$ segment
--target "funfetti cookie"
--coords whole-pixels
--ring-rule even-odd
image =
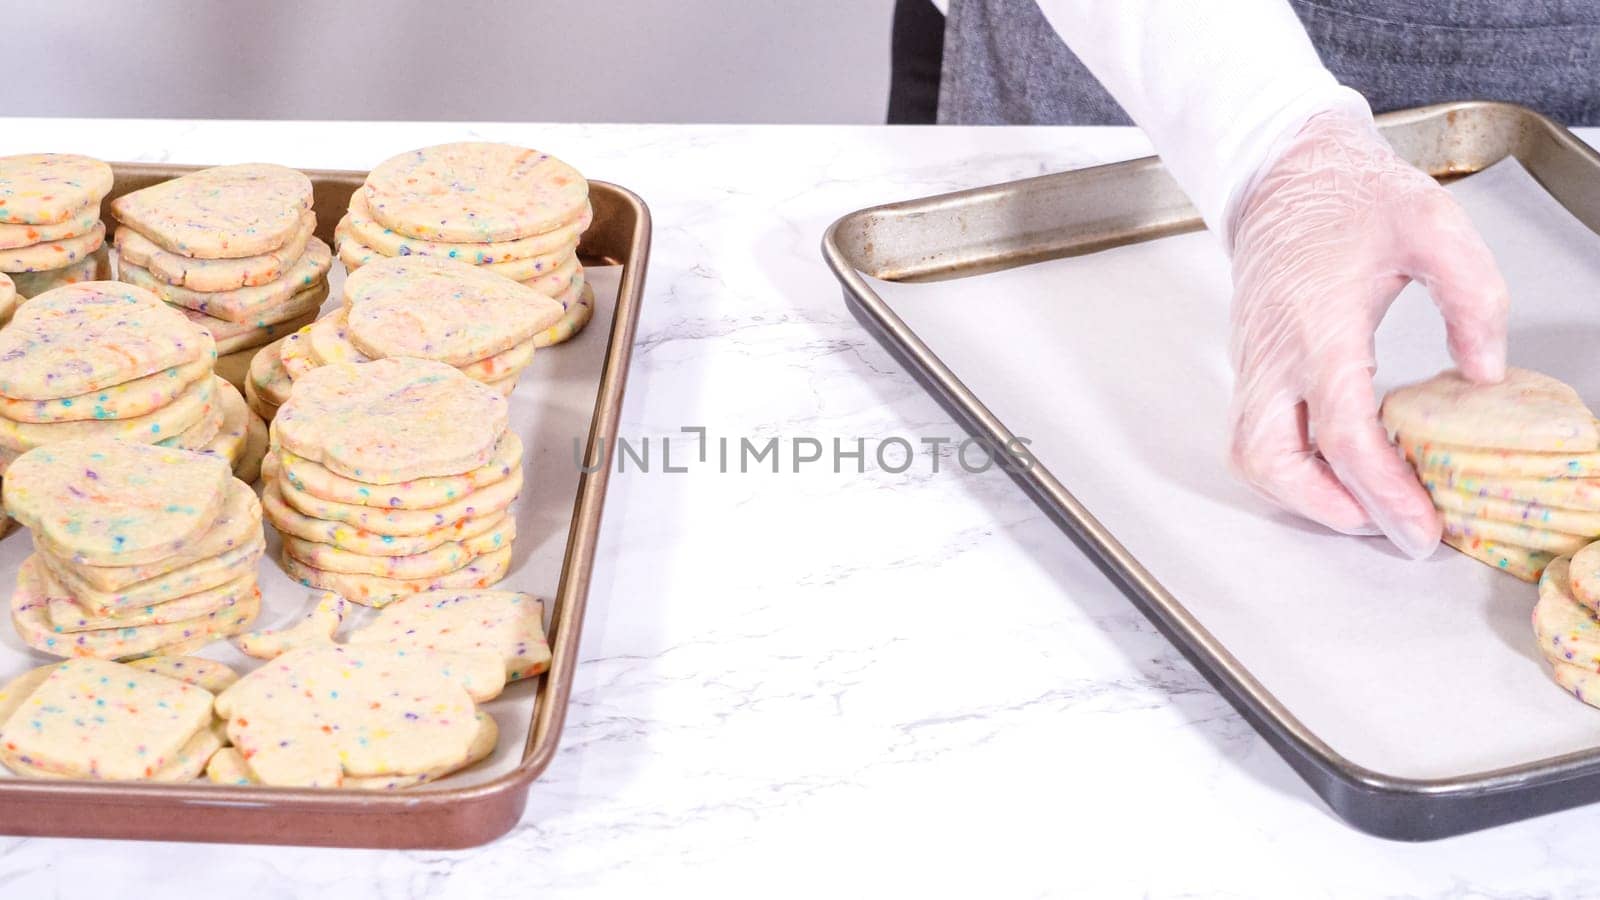
[[[1569,557],[1559,557],[1549,564],[1539,582],[1539,600],[1535,606],[1532,619],[1535,635],[1541,652],[1551,660],[1577,665],[1592,670],[1600,669],[1600,626],[1593,611],[1579,602],[1571,593],[1569,578]]]
[[[1436,508],[1454,511],[1480,518],[1521,524],[1542,529],[1576,535],[1600,537],[1600,512],[1564,509],[1537,504],[1471,495],[1453,491],[1439,491],[1432,495]]]
[[[1589,453],[1600,451],[1600,432],[1593,414],[1571,387],[1543,373],[1509,367],[1504,380],[1494,384],[1475,384],[1451,369],[1429,380],[1390,391],[1383,402],[1382,419],[1389,431],[1420,440],[1467,447],[1542,452]]]
[[[539,234],[504,242],[443,242],[410,237],[385,227],[372,218],[364,190],[357,190],[350,199],[348,212],[337,228],[356,242],[379,255],[389,257],[420,256],[452,259],[477,266],[548,256],[575,244],[593,221],[592,207],[586,203],[576,219]]]
[[[429,240],[457,242],[507,241],[551,231],[578,218],[588,202],[588,184],[576,169],[545,153],[504,144],[465,142],[424,148],[395,156],[372,169],[362,189],[374,220],[397,232]]]
[[[349,635],[348,644],[357,645],[379,643],[465,653],[487,653],[504,661],[507,682],[531,677],[546,671],[552,657],[544,634],[542,603],[530,594],[507,591],[483,590],[454,591],[446,590],[415,594],[398,599],[381,610],[371,623]]]
[[[129,417],[41,423],[17,422],[0,417],[0,447],[21,452],[65,441],[106,437],[112,437],[131,443],[159,444],[176,438],[211,415],[218,381],[208,375],[188,384],[171,402],[142,415]],[[197,436],[201,439],[185,449],[197,449],[209,436]]]
[[[292,396],[280,409],[272,425],[278,442],[292,452],[348,478],[376,484],[391,484],[414,479],[461,474],[487,464],[509,420],[506,399],[444,363],[400,357],[358,365],[320,366],[295,382]]]
[[[1472,538],[1559,554],[1575,553],[1590,541],[1588,537],[1566,534],[1523,524],[1486,519],[1450,510],[1441,510],[1445,534],[1467,538]]]
[[[1498,478],[1459,473],[1452,469],[1424,468],[1417,473],[1430,493],[1448,490],[1472,496],[1572,510],[1600,511],[1600,479],[1588,478]]]
[[[61,223],[49,225],[16,224],[0,221],[0,249],[9,250],[77,237],[87,234],[100,225],[99,208],[97,204],[84,209]]]
[[[563,315],[557,322],[534,338],[535,347],[548,347],[567,341],[581,331],[592,318],[595,304],[593,287],[585,283],[576,285],[555,298],[564,308]]]
[[[207,347],[210,337],[195,335],[201,345],[201,354],[191,361],[125,382],[74,396],[48,400],[21,400],[0,396],[0,417],[14,422],[39,424],[91,420],[97,421],[122,420],[144,416],[170,404],[186,391],[193,390],[201,380],[211,376],[214,355]]]
[[[131,661],[123,664],[133,668],[185,682],[199,687],[213,694],[218,694],[238,680],[239,674],[223,663],[201,657],[189,656],[153,656]]]
[[[348,607],[347,601],[336,593],[324,592],[310,611],[300,622],[285,628],[253,631],[235,638],[234,643],[242,653],[260,659],[272,659],[299,648],[331,644],[338,629],[345,617]]]
[[[6,273],[0,273],[0,324],[9,321],[14,312],[18,297],[15,285],[11,278]]]
[[[0,332],[0,395],[20,400],[48,400],[78,396],[186,364],[212,349],[210,338],[154,295],[128,284],[101,281],[80,283],[43,293],[20,305],[10,324]]]
[[[255,318],[240,322],[233,322],[185,308],[180,309],[193,323],[206,330],[214,338],[219,355],[227,355],[246,349],[263,345],[292,333],[314,320],[327,294],[327,283],[320,282],[294,295],[281,306],[272,309]]]
[[[58,224],[97,209],[101,200],[111,189],[114,179],[111,167],[104,162],[80,155],[43,153],[0,157],[0,223],[36,225]]]
[[[100,250],[64,268],[27,273],[12,273],[11,277],[20,298],[31,298],[55,289],[75,284],[108,279],[111,273],[109,258],[106,254],[106,249],[103,245]]]
[[[559,304],[533,290],[461,262],[425,257],[404,257],[383,260],[361,268],[346,278],[343,297],[350,342],[368,356],[378,358],[404,356],[432,359],[458,366],[470,364],[527,342],[562,316]]]
[[[513,517],[503,516],[494,526],[474,536],[441,543],[429,549],[406,555],[370,555],[356,552],[329,544],[305,540],[291,535],[282,536],[282,545],[286,554],[310,566],[330,572],[375,575],[391,578],[416,579],[437,577],[455,571],[477,557],[511,546],[516,534],[516,523]]]
[[[55,581],[60,583],[81,606],[94,616],[123,615],[156,604],[166,604],[195,593],[224,585],[253,574],[265,548],[263,540],[258,540],[229,550],[217,556],[197,561],[160,577],[137,583],[116,591],[97,591],[86,584],[79,573],[86,567],[62,563],[60,555],[48,551],[42,543],[37,558]]]
[[[203,454],[102,439],[67,442],[26,453],[10,465],[1,488],[7,512],[53,546],[69,550],[69,557],[92,565],[132,565],[156,561],[181,552],[217,520],[232,479],[226,462]]]
[[[176,553],[148,563],[116,566],[76,565],[74,571],[79,580],[96,590],[115,592],[172,573],[203,560],[209,560],[231,550],[260,543],[262,538],[262,510],[256,495],[246,484],[234,478],[227,486],[222,506],[210,525],[203,528],[200,534]]]
[[[1508,545],[1467,535],[1446,533],[1442,538],[1444,543],[1477,560],[1524,581],[1537,582],[1555,555],[1549,552]]]
[[[304,214],[312,208],[312,185],[308,177],[293,169],[271,164],[242,164],[205,169],[122,196],[111,203],[112,216],[174,254],[199,259],[230,259],[271,253],[289,243],[302,228]]]
[[[168,623],[72,632],[58,630],[50,620],[50,603],[61,589],[51,580],[36,555],[25,560],[19,568],[16,588],[11,599],[12,622],[20,639],[29,646],[44,653],[65,657],[93,657],[105,659],[128,659],[151,655],[180,655],[188,651],[191,641],[209,642],[234,635],[248,628],[259,612],[260,592],[253,584],[240,596],[218,609],[191,619]]]
[[[26,247],[0,251],[0,271],[11,273],[36,273],[63,269],[89,257],[104,245],[105,231],[103,225],[97,225],[94,229],[83,235]]]
[[[222,458],[234,468],[243,454],[252,415],[242,395],[230,384],[219,379],[214,388],[218,413],[218,431],[204,446],[201,451]]]
[[[234,465],[235,478],[247,484],[253,484],[259,480],[262,466],[269,442],[269,431],[266,423],[252,411],[247,426],[246,442],[241,457]]]
[[[166,250],[132,228],[121,228],[116,233],[114,243],[122,257],[167,283],[205,292],[223,291],[264,284],[281,278],[303,254],[315,230],[316,220],[314,212],[307,211],[301,215],[298,228],[285,244],[263,254],[229,259],[196,259]]]
[[[411,594],[444,589],[473,589],[490,587],[503,579],[509,570],[512,548],[506,548],[477,557],[461,568],[440,576],[417,579],[401,579],[370,575],[330,572],[306,565],[286,554],[281,559],[284,571],[291,578],[305,586],[337,592],[353,602],[380,608],[401,597]]]
[[[338,788],[346,775],[359,777],[426,772],[465,759],[479,729],[475,704],[450,669],[450,661],[425,651],[331,645],[294,650],[260,666],[217,697],[216,710],[226,721],[227,734],[247,762],[251,772],[266,785]]]
[[[63,634],[106,629],[129,629],[145,625],[166,625],[200,618],[239,602],[250,594],[256,583],[254,571],[248,572],[229,582],[168,601],[137,607],[116,610],[114,615],[97,616],[89,612],[53,575],[50,567],[42,557],[35,572],[47,586],[48,603],[48,622],[53,629]]]
[[[344,524],[376,534],[397,537],[424,535],[454,526],[463,521],[494,515],[506,510],[520,494],[523,484],[523,472],[520,465],[506,477],[439,507],[415,509],[401,508],[380,508],[327,500],[313,496],[281,479],[276,486],[284,501],[307,516]],[[373,486],[379,490],[388,486]]]
[[[558,271],[563,271],[569,277],[581,269],[576,257],[577,242],[573,241],[560,249],[553,255],[474,265],[478,271],[496,275],[513,281],[522,282],[541,278]],[[350,274],[369,265],[391,258],[360,242],[341,226],[335,230],[335,254]]]
[[[292,380],[281,366],[281,349],[286,342],[293,338],[292,334],[263,347],[252,360],[247,378],[246,396],[248,401],[253,393],[271,408],[271,413],[275,414],[276,408],[286,401],[292,388]],[[269,422],[274,416],[257,409],[258,413]]]
[[[452,503],[490,485],[504,480],[520,467],[524,449],[523,442],[515,432],[509,430],[501,435],[488,462],[477,468],[458,475],[419,479],[380,486],[348,478],[282,448],[275,451],[277,470],[294,487],[311,496],[342,503],[386,509],[432,509]]]
[[[1396,436],[1396,441],[1408,461],[1420,470],[1450,469],[1459,475],[1471,475],[1483,478],[1547,479],[1564,478],[1600,478],[1600,452],[1582,453],[1539,453],[1523,451],[1482,449],[1435,443],[1412,438],[1402,433]]]
[[[296,296],[315,287],[325,279],[332,262],[331,250],[320,239],[312,238],[304,254],[292,264],[281,278],[267,283],[224,291],[204,292],[166,283],[141,267],[125,262],[119,263],[118,276],[122,281],[145,289],[169,303],[207,314],[216,318],[237,322],[253,322],[292,302]]]
[[[268,478],[262,492],[261,501],[265,519],[287,539],[291,537],[371,556],[404,556],[424,552],[449,542],[467,540],[504,525],[510,513],[500,512],[462,520],[439,530],[408,536],[381,535],[342,523],[307,516],[284,501],[274,479]]]
[[[410,775],[344,776],[340,788],[363,790],[398,790],[433,782],[469,767],[491,756],[498,740],[499,729],[492,716],[480,711],[476,716],[479,727],[461,762]],[[227,747],[220,750],[209,760],[206,771],[207,776],[213,783],[242,786],[261,783],[237,748]]]
[[[214,696],[202,688],[164,676],[97,659],[78,659],[57,665],[0,727],[0,748],[7,757],[55,774],[119,780],[149,779],[177,757],[195,736],[210,726]]]

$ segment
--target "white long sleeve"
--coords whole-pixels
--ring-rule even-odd
[[[1322,64],[1303,27],[1285,0],[1039,0],[1039,5],[1059,35],[1149,136],[1158,153],[1215,233],[1230,245],[1235,204],[1255,176],[1310,117],[1333,108],[1371,114],[1362,95],[1341,85]]]

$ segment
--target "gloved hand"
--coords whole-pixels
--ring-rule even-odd
[[[1231,464],[1252,487],[1289,510],[1346,534],[1381,532],[1413,559],[1431,554],[1441,535],[1441,522],[1412,470],[1393,448],[1380,422],[1373,380],[1375,329],[1400,290],[1412,279],[1425,285],[1446,322],[1450,354],[1466,379],[1495,382],[1504,376],[1508,291],[1491,254],[1460,206],[1429,177],[1397,157],[1368,119],[1337,112],[1314,116],[1238,202],[1233,237],[1232,355],[1237,378],[1231,412]]]

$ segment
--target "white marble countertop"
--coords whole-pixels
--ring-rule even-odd
[[[1515,896],[1600,890],[1591,872],[1600,808],[1583,809],[1436,843],[1410,846],[1367,837],[1342,824],[999,470],[975,476],[946,463],[936,475],[924,461],[905,473],[720,474],[713,465],[678,474],[628,474],[612,479],[577,683],[559,756],[533,790],[525,819],[510,836],[463,852],[393,852],[0,838],[0,882],[11,896],[116,896],[139,884],[196,896],[428,897],[678,895],[951,895],[1141,894]],[[396,150],[474,136],[535,145],[642,194],[655,215],[655,245],[624,417],[624,438],[674,436],[682,426],[706,426],[712,436],[843,438],[960,436],[947,417],[851,319],[817,249],[823,228],[842,213],[871,204],[1140,155],[1148,144],[1127,129],[634,126],[0,120],[0,153],[71,150],[110,159],[213,163],[265,160],[303,167],[365,168]]]

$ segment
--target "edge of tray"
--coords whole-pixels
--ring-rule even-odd
[[[889,280],[939,280],[1085,253],[1201,228],[1197,214],[1155,156],[864,209],[839,218],[824,234],[822,254],[839,281],[850,312],[970,434],[996,448],[1012,447],[1013,434],[872,289],[863,275]],[[1008,474],[1041,507],[1344,821],[1367,833],[1399,840],[1432,840],[1600,801],[1600,747],[1510,767],[1433,780],[1394,776],[1355,764],[1339,754],[1289,713],[1043,465],[1007,468]],[[1531,109],[1510,104],[1466,100],[1381,115],[1377,120],[1396,150],[1438,178],[1468,174],[1513,154],[1543,186],[1590,228],[1600,232],[1600,155],[1566,129]],[[966,240],[955,248],[929,249],[926,235],[955,219]],[[1145,205],[1131,214],[1123,197],[1132,189]]]
[[[617,431],[649,257],[652,223],[648,207],[638,195],[613,183],[590,181],[596,223],[581,237],[580,254],[586,259],[623,268],[588,435],[584,470],[580,474],[550,626],[551,668],[539,678],[534,715],[522,759],[514,769],[490,781],[463,787],[389,792],[232,786],[195,783],[181,785],[18,779],[0,780],[0,834],[407,849],[449,849],[481,845],[508,832],[521,818],[531,784],[553,760],[568,708],[610,469],[593,463],[608,457]],[[316,208],[343,208],[366,173],[341,170],[302,170],[314,180]],[[107,201],[125,191],[203,167],[114,163],[119,183]],[[319,216],[317,232],[330,238],[337,217]]]

